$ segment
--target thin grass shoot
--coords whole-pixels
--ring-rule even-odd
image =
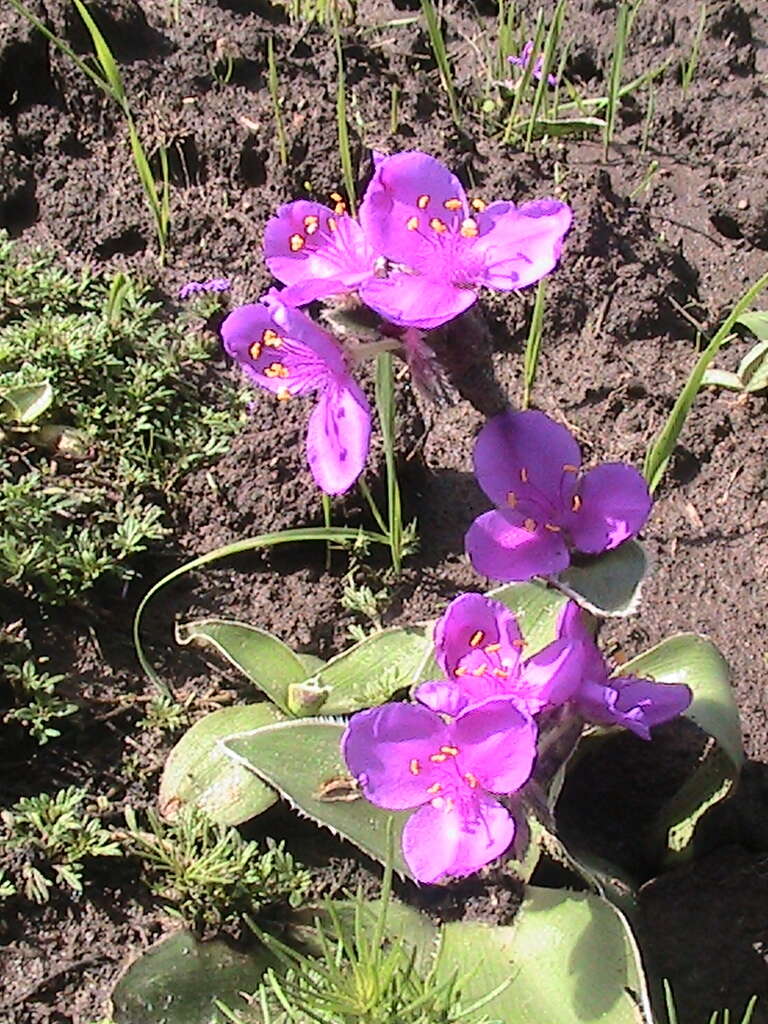
[[[288,163],[288,148],[286,132],[282,114],[277,67],[272,36],[269,36],[267,42],[268,86],[273,108],[280,163],[284,168]]]
[[[448,56],[437,10],[431,0],[421,0],[421,4],[426,23],[428,34],[443,88],[446,93],[452,118],[457,127],[461,127],[461,114],[454,86],[453,73]]]

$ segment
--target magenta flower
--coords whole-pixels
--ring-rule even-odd
[[[572,215],[568,205],[553,199],[541,199],[518,206],[506,201],[488,204],[480,199],[469,200],[457,178],[436,159],[415,150],[377,159],[374,175],[360,207],[360,222],[369,245],[390,263],[384,274],[371,277],[360,291],[361,299],[386,319],[398,325],[432,329],[450,320],[472,306],[481,286],[504,291],[521,289],[534,283],[555,268]]]
[[[467,876],[505,852],[515,836],[515,821],[509,813],[491,794],[515,794],[530,777],[535,759],[537,732],[534,722],[508,698],[494,698],[467,708],[450,721],[428,708],[417,704],[392,703],[353,715],[342,738],[342,751],[350,772],[358,781],[366,798],[379,807],[395,811],[418,808],[406,823],[403,833],[403,855],[416,880],[431,884],[446,875]]]
[[[318,402],[310,416],[307,434],[307,455],[311,471],[319,487],[328,494],[341,494],[351,487],[364,468],[370,442],[371,420],[369,405],[363,393],[348,371],[341,347],[331,335],[318,327],[301,312],[285,304],[273,293],[256,303],[237,308],[224,320],[221,330],[225,348],[255,383],[274,393],[279,400],[287,400],[296,395],[319,392]]]
[[[533,52],[533,41],[529,40],[524,46],[523,50],[519,56],[510,56],[507,58],[509,63],[524,69],[530,64]],[[543,54],[538,56],[533,66],[531,73],[533,78],[537,80],[541,80],[543,73],[543,65],[544,61]],[[558,80],[556,76],[552,74],[547,74],[548,85],[553,86],[557,85]]]
[[[455,715],[468,705],[496,697],[511,697],[526,714],[534,715],[545,706],[562,703],[571,697],[580,683],[579,664],[570,658],[570,639],[559,638],[529,659],[522,659],[524,643],[515,615],[503,604],[477,593],[466,593],[453,600],[435,626],[435,659],[445,675],[445,679],[426,682],[417,688],[413,696],[433,710]]]
[[[645,481],[639,472],[625,463],[605,463],[580,475],[581,453],[569,430],[537,411],[507,412],[492,418],[479,433],[474,452],[475,472],[481,487],[498,508],[477,518],[466,534],[465,549],[476,571],[502,581],[524,581],[536,575],[554,575],[569,566],[572,551],[595,554],[614,548],[643,528],[653,504]]]
[[[336,207],[332,209],[318,203],[301,200],[285,204],[268,222],[265,230],[264,251],[267,265],[274,277],[287,286],[280,294],[284,302],[297,306],[332,295],[358,290],[374,275],[375,256],[358,221],[348,214],[341,196],[332,194]]]
[[[632,676],[609,676],[609,668],[602,654],[584,625],[581,609],[573,602],[568,602],[560,616],[559,633],[569,645],[570,659],[573,670],[580,676],[581,681],[578,688],[571,698],[576,709],[585,719],[596,724],[621,726],[630,730],[643,739],[650,740],[650,729],[676,717],[687,709],[692,700],[692,693],[688,685],[657,682]]]

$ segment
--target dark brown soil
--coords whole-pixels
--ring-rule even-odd
[[[487,136],[471,111],[458,130],[450,119],[425,33],[417,23],[386,24],[418,14],[416,0],[360,0],[357,25],[344,34],[355,162],[361,186],[370,170],[369,149],[421,148],[442,159],[483,196],[521,199],[558,192],[574,206],[575,223],[548,294],[536,405],[572,426],[588,457],[641,461],[647,445],[663,423],[696,358],[695,331],[681,309],[710,330],[765,268],[768,243],[767,12],[759,1],[710,0],[697,75],[684,96],[677,69],[689,51],[700,8],[691,0],[645,0],[629,44],[624,81],[670,60],[655,88],[655,113],[644,151],[646,92],[628,98],[621,106],[617,139],[605,160],[599,142],[567,140],[527,156]],[[117,110],[15,13],[0,13],[0,220],[22,243],[52,245],[68,265],[126,266],[151,278],[172,307],[177,287],[191,278],[230,275],[235,303],[257,298],[269,283],[259,246],[264,222],[278,204],[308,193],[322,200],[341,182],[335,123],[335,58],[329,33],[290,24],[281,8],[260,0],[182,0],[178,26],[160,0],[96,0],[88,5],[115,50],[145,143],[171,145],[172,242],[165,268],[154,259],[153,233]],[[648,884],[641,896],[640,929],[650,962],[675,986],[680,1021],[703,1022],[717,1006],[739,1012],[751,993],[762,997],[753,1021],[768,1022],[766,855],[768,851],[768,707],[765,696],[768,487],[765,398],[711,390],[699,396],[644,536],[655,563],[638,616],[604,627],[607,647],[630,655],[677,631],[698,630],[715,640],[731,664],[749,761],[740,795],[721,811],[704,859]],[[134,661],[129,633],[132,611],[148,584],[179,561],[244,536],[322,521],[318,495],[302,460],[305,408],[256,395],[249,424],[220,463],[184,482],[173,537],[146,562],[144,575],[125,595],[104,586],[88,612],[53,613],[44,619],[6,594],[4,614],[24,618],[55,670],[69,673],[81,711],[58,741],[39,751],[13,732],[0,751],[2,806],[26,794],[77,783],[136,807],[150,804],[168,741],[146,742],[135,727],[148,689]],[[393,588],[388,623],[433,618],[458,590],[484,587],[462,556],[464,530],[486,503],[471,477],[471,443],[484,417],[520,395],[522,347],[533,296],[487,296],[482,313],[454,326],[438,343],[451,382],[451,401],[434,406],[400,388],[406,515],[418,517],[421,547]],[[94,873],[83,899],[38,909],[12,904],[2,931],[2,1024],[89,1024],[101,1015],[119,967],[166,928],[127,867],[102,884]],[[249,556],[175,587],[156,606],[149,625],[152,654],[199,714],[238,685],[223,668],[171,650],[173,615],[206,611],[258,623],[301,649],[328,655],[343,646],[351,616],[339,607],[343,556],[326,572],[321,550]],[[485,50],[495,38],[495,3],[446,0],[444,30],[465,109],[479,110]],[[566,76],[593,93],[605,91],[616,6],[602,0],[570,0],[564,36],[572,41]],[[614,821],[630,798],[637,741],[629,740],[614,804],[603,781],[581,782],[582,794]],[[89,46],[73,7],[63,0],[29,0],[30,6],[81,55]],[[288,167],[281,166],[266,78],[266,40],[274,38],[289,146]],[[334,503],[335,522],[361,522],[361,506],[352,498]],[[230,81],[217,80],[213,66],[222,47],[235,57]],[[392,85],[400,87],[399,126],[390,133]],[[125,757],[142,757],[146,774],[128,777]],[[637,190],[652,158],[660,163],[648,190]],[[467,912],[478,915],[477,892],[466,890]],[[720,365],[735,366],[739,345],[721,355]]]

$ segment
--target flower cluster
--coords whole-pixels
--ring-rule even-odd
[[[560,615],[555,640],[528,659],[516,617],[504,604],[472,592],[455,598],[435,627],[435,657],[443,678],[421,684],[414,692],[415,701],[392,703],[353,715],[344,733],[342,749],[348,767],[369,801],[388,810],[414,809],[403,830],[403,854],[416,880],[432,884],[445,876],[469,875],[505,852],[515,837],[514,802],[508,799],[525,785],[534,770],[538,736],[537,715],[563,705],[588,722],[626,727],[646,740],[652,727],[678,715],[689,706],[692,694],[687,686],[612,675],[573,601],[566,603]]]
[[[329,494],[344,493],[364,468],[370,433],[370,408],[351,374],[351,365],[361,357],[362,345],[349,351],[297,309],[310,302],[342,295],[354,295],[382,318],[382,331],[391,340],[399,335],[407,352],[419,349],[419,332],[436,328],[469,309],[482,287],[511,292],[531,285],[555,268],[572,216],[568,205],[550,198],[517,205],[508,201],[492,202],[468,197],[458,179],[436,159],[415,150],[388,156],[374,154],[374,174],[361,203],[358,219],[350,215],[340,194],[332,194],[333,207],[302,200],[283,205],[265,226],[264,255],[270,271],[285,287],[258,302],[235,310],[221,325],[225,347],[254,381],[284,400],[295,395],[318,391],[320,400],[310,419],[308,442],[310,467],[319,486]]]
[[[534,44],[532,40],[528,40],[524,46],[519,56],[515,55],[509,56],[507,59],[509,63],[525,70],[532,61]],[[541,53],[534,62],[531,71],[531,76],[539,82],[543,76],[543,71],[544,57]],[[558,79],[555,75],[551,73],[547,75],[547,83],[553,87],[557,85]]]

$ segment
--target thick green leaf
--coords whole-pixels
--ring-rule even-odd
[[[598,617],[620,617],[633,614],[639,601],[642,584],[648,572],[648,560],[642,545],[634,540],[629,540],[614,549],[592,558],[584,565],[572,565],[553,582],[567,595]]]
[[[768,311],[753,311],[748,313],[745,313],[738,317],[735,322],[747,327],[760,341],[764,341],[768,340]]]
[[[326,666],[308,681],[330,691],[322,707],[323,714],[344,714],[384,703],[399,689],[409,686],[415,679],[419,668],[432,645],[423,627],[387,629],[373,634],[329,661]]]
[[[685,714],[715,741],[706,748],[697,769],[678,793],[661,812],[657,828],[670,862],[690,855],[697,823],[707,809],[730,793],[738,777],[744,757],[738,709],[731,690],[729,667],[718,650],[707,638],[692,634],[681,634],[666,639],[658,645],[621,666],[620,674],[651,678],[661,682],[688,684],[693,692],[693,701]]]
[[[11,420],[20,424],[28,424],[33,422],[41,416],[51,406],[53,399],[53,390],[48,380],[35,384],[21,385],[0,391],[0,417]]]
[[[199,720],[173,748],[166,763],[160,786],[159,805],[163,816],[171,817],[185,804],[194,804],[206,811],[213,820],[221,824],[237,825],[263,812],[278,800],[275,791],[254,774],[232,760],[220,744],[221,740],[237,732],[256,729],[280,721],[283,716],[271,703],[263,703],[223,708]]]
[[[512,926],[499,927],[469,922],[448,923],[443,928],[437,963],[437,981],[459,977],[465,1005],[481,999],[506,983],[506,987],[466,1021],[470,1024],[484,1015],[512,1024],[651,1024],[652,1018],[646,982],[636,942],[622,914],[599,896],[530,887]]]
[[[245,996],[256,990],[266,969],[277,965],[275,959],[261,946],[246,952],[234,949],[222,940],[202,942],[185,930],[163,939],[130,965],[118,982],[112,994],[112,1017],[116,1024],[224,1024],[231,1019],[216,1009],[216,999],[235,1011],[246,1012],[249,1005]]]
[[[741,361],[738,373],[746,391],[753,392],[765,389],[768,385],[768,340],[758,342]]]
[[[702,386],[715,386],[738,391],[743,390],[743,383],[741,378],[738,373],[716,369],[708,369],[703,376],[702,381]]]
[[[542,582],[532,582],[506,584],[487,592],[487,596],[504,604],[514,612],[526,644],[524,654],[525,658],[529,658],[555,639],[557,631],[557,619],[567,599],[562,593]]]
[[[230,736],[222,744],[236,763],[254,772],[300,811],[327,828],[352,842],[370,856],[384,864],[387,850],[386,832],[388,819],[395,818],[395,846],[394,869],[401,875],[410,875],[401,854],[401,830],[411,811],[392,814],[370,804],[358,791],[342,759],[340,744],[345,726],[338,722],[315,719],[302,719],[280,723],[269,727]]]
[[[212,646],[225,656],[229,662],[242,672],[284,712],[290,713],[288,702],[288,689],[291,684],[300,682],[306,678],[307,670],[301,659],[285,644],[272,634],[253,626],[234,621],[215,619],[205,619],[178,626],[176,632],[176,639],[181,644],[195,643]]]

